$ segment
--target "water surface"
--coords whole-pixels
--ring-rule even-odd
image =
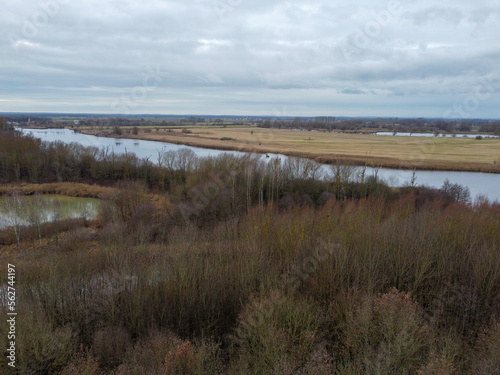
[[[34,199],[40,198],[41,202],[38,208],[42,222],[51,222],[58,219],[79,218],[84,217],[91,220],[97,216],[100,200],[96,198],[90,198],[70,197],[61,195],[49,194],[41,195],[36,198],[33,196],[22,196],[21,201],[20,208],[15,210],[6,208],[5,201],[9,197],[0,197],[0,228],[5,228],[12,225],[19,220],[22,225],[29,225],[30,221],[31,209]]]

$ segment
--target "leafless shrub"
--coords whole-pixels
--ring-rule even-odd
[[[107,327],[96,332],[94,336],[92,348],[94,354],[103,368],[111,369],[119,365],[123,359],[124,355],[131,346],[132,345],[130,337],[127,331],[120,327]]]

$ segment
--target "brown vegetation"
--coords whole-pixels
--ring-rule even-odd
[[[40,247],[25,242],[8,260],[16,264],[18,298],[16,309],[22,320],[17,337],[17,373],[54,374],[353,374],[493,374],[499,368],[500,254],[500,206],[483,200],[471,203],[465,188],[447,183],[439,191],[416,186],[393,190],[374,176],[366,176],[362,170],[336,165],[329,177],[322,179],[313,160],[292,159],[282,164],[272,160],[266,164],[249,156],[199,159],[185,151],[165,155],[161,166],[150,171],[149,179],[134,181],[124,178],[102,197],[100,217],[89,229],[85,221],[70,227],[56,242],[49,230]],[[7,324],[0,325],[0,340],[5,340]],[[2,270],[0,282],[5,285],[8,276]],[[6,368],[6,356],[0,358],[0,368]],[[6,300],[0,299],[1,310],[6,312]]]
[[[20,339],[19,365],[22,370],[36,369],[39,374],[59,371],[95,374],[115,370],[117,374],[150,373],[226,374],[240,373],[341,374],[382,372],[467,374],[471,372],[489,374],[498,364],[498,312],[500,307],[499,208],[490,205],[474,206],[455,204],[445,207],[441,201],[430,201],[417,209],[417,196],[410,194],[389,202],[382,198],[366,198],[360,201],[330,201],[322,208],[296,206],[281,212],[273,205],[253,209],[239,220],[227,219],[201,227],[151,223],[156,231],[165,230],[165,236],[153,236],[145,226],[136,226],[134,215],[123,217],[118,206],[115,217],[92,236],[98,247],[89,250],[86,236],[72,236],[69,248],[51,243],[35,252],[30,248],[21,251],[17,260],[19,290],[24,295],[18,308],[30,330]]]
[[[8,184],[0,185],[0,195],[9,195],[16,191],[26,195],[32,195],[37,193],[42,194],[56,194],[74,197],[79,197],[98,198],[114,190],[113,188],[92,184],[61,182],[56,183],[32,184]]]

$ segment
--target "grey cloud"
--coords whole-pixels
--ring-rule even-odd
[[[355,89],[342,89],[344,90],[339,90],[342,94],[353,95],[363,95],[367,93],[361,90]]]
[[[434,22],[442,22],[448,24],[452,24],[456,25],[460,23],[465,17],[461,10],[451,7],[434,6],[424,9],[411,13],[405,13],[404,18],[412,21],[414,25],[420,26],[433,23]]]
[[[110,111],[110,102],[141,84],[142,76],[148,67],[159,66],[164,79],[137,111],[160,113],[200,113],[215,112],[267,114],[275,108],[288,103],[296,109],[294,115],[323,113],[335,115],[337,111],[347,108],[355,115],[364,111],[389,109],[392,116],[421,111],[434,115],[439,104],[446,106],[472,90],[478,79],[489,74],[500,78],[500,45],[497,40],[500,30],[499,4],[488,0],[475,5],[465,1],[446,1],[438,6],[427,0],[401,1],[400,12],[378,28],[373,26],[388,9],[388,1],[374,2],[358,0],[349,3],[321,0],[306,2],[295,0],[270,2],[261,0],[171,1],[105,1],[66,2],[29,38],[22,34],[27,22],[32,22],[35,15],[43,11],[36,0],[5,0],[5,10],[0,16],[0,47],[3,51],[0,67],[0,111],[40,109],[56,110],[58,102],[77,111]],[[478,116],[500,117],[491,103],[499,96],[494,96],[482,106]],[[355,45],[360,33],[364,34],[366,45]],[[394,94],[406,102],[394,107]],[[11,44],[13,35],[19,39],[15,49]],[[225,5],[223,15],[217,5]],[[346,57],[346,48],[353,52]],[[61,0],[43,0],[54,3]],[[498,78],[493,84],[498,88]]]

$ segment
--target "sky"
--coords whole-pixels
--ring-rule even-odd
[[[464,118],[500,118],[500,4],[498,0],[413,1],[263,0],[99,0],[0,0],[0,112],[52,112],[75,113],[250,115],[263,116],[366,116]]]

